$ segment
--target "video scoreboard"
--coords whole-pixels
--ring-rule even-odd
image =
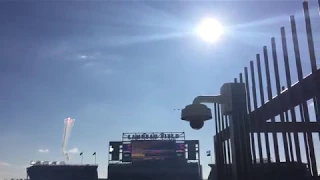
[[[185,145],[184,143],[180,143],[175,141],[164,140],[164,141],[159,140],[155,140],[145,141],[141,140],[143,141],[138,141],[124,142],[122,146],[122,162],[140,161],[157,160],[167,160],[184,159]]]
[[[199,140],[176,140],[171,138],[169,139],[157,139],[153,138],[145,139],[141,140],[136,138],[129,141],[124,141],[110,142],[109,147],[110,145],[109,156],[109,163],[116,162],[122,162],[127,163],[147,161],[165,161],[169,160],[173,161],[182,160],[199,161]],[[170,137],[178,137],[174,135],[172,135],[167,136]]]

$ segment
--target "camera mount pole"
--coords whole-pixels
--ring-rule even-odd
[[[231,143],[232,163],[232,178],[235,180],[248,180],[253,178],[250,175],[252,162],[250,140],[250,135],[248,113],[247,109],[247,105],[246,88],[244,83],[230,83],[224,84],[221,88],[221,94],[227,93],[225,94],[230,104],[228,105],[226,113],[228,114],[229,118],[229,126],[224,130],[229,129],[229,138]]]
[[[198,96],[193,100],[193,104],[210,103],[216,103],[221,105],[221,115],[229,116],[229,126],[222,130],[222,131],[215,135],[214,139],[215,149],[215,155],[221,157],[223,157],[226,152],[223,152],[222,145],[230,140],[231,144],[232,166],[232,172],[229,171],[229,175],[224,171],[217,170],[217,174],[219,179],[224,179],[231,176],[233,180],[247,180],[251,179],[250,173],[251,169],[252,161],[250,144],[249,127],[247,107],[246,89],[244,83],[226,83],[221,87],[220,92],[221,95],[211,96]],[[216,158],[216,162],[217,168],[222,168],[225,166],[230,166],[225,162],[221,161],[217,161],[217,157]]]
[[[222,101],[221,95],[217,95],[215,96],[198,96],[195,98],[194,99],[192,104],[210,103],[214,103],[223,104],[223,99]]]

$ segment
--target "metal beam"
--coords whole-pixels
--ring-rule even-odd
[[[303,122],[283,122],[285,123],[279,122],[275,122],[274,124],[270,122],[263,122],[259,128],[255,128],[251,130],[251,132],[258,133],[267,132],[271,133],[272,131],[273,130],[278,133],[285,132],[311,132],[315,132],[315,133],[320,131],[320,123],[318,122],[307,122],[309,123]],[[230,130],[228,126],[227,128],[223,130],[217,134],[216,135],[219,139],[220,137],[222,141],[225,141],[229,139],[230,138],[229,134]]]
[[[254,133],[255,132],[270,132],[273,130],[277,132],[318,132],[320,131],[320,123],[318,122],[284,122],[286,123],[278,122],[273,123],[269,122],[264,122],[266,123],[262,123],[259,129],[255,129]]]
[[[292,107],[292,108],[298,105],[302,102],[306,101],[312,98],[316,95],[317,91],[318,90],[314,88],[314,84],[320,83],[320,69],[318,70],[317,70],[315,74],[311,74],[306,77],[300,82],[293,85],[288,89],[287,88],[284,92],[283,90],[280,95],[273,97],[273,99],[267,102],[263,105],[261,106],[257,109],[249,113],[250,119],[252,119],[255,117],[259,117],[259,121],[266,121],[288,110]],[[293,96],[295,97],[290,99],[290,94],[301,94],[301,96]],[[302,94],[302,88],[304,92]]]

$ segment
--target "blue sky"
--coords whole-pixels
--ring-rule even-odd
[[[289,15],[297,15],[299,32],[305,32],[302,20],[302,1],[255,1],[89,1],[50,1],[0,2],[0,88],[0,179],[13,177],[18,178],[25,177],[25,168],[31,160],[62,160],[61,151],[61,144],[64,118],[69,117],[76,119],[68,146],[69,149],[76,148],[80,151],[84,151],[84,163],[93,163],[92,153],[96,150],[100,177],[107,177],[108,142],[121,139],[122,132],[185,131],[187,139],[200,139],[202,162],[204,169],[204,176],[208,176],[210,158],[205,157],[205,151],[213,148],[214,122],[209,120],[201,131],[193,131],[186,122],[179,121],[180,113],[172,109],[181,108],[190,103],[195,96],[203,94],[217,94],[223,83],[232,81],[255,57],[255,53],[261,53],[264,45],[270,46],[270,37],[275,36],[279,45],[280,26],[285,26],[289,34]],[[215,17],[225,26],[226,31],[217,43],[209,45],[191,33],[203,17]],[[311,1],[314,31],[320,32],[319,19],[316,9],[316,1]],[[302,63],[306,74],[310,72],[308,59]],[[320,50],[320,37],[315,32],[316,48]],[[301,50],[303,60],[309,57],[304,45]],[[73,155],[70,162],[79,163],[81,158],[77,155]],[[290,55],[292,61],[292,45],[288,44]],[[307,42],[301,33],[301,43]],[[294,75],[293,82],[297,81]],[[280,72],[283,77],[285,72]]]

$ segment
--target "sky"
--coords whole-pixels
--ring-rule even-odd
[[[99,177],[107,177],[108,142],[120,140],[123,132],[159,132],[182,131],[186,133],[186,138],[200,140],[201,156],[205,178],[208,174],[211,158],[205,156],[205,151],[213,149],[214,121],[208,121],[202,129],[197,131],[190,129],[189,124],[180,120],[180,112],[175,110],[191,103],[194,97],[199,95],[218,94],[223,83],[232,82],[255,57],[256,53],[262,53],[262,46],[267,45],[270,49],[270,38],[275,36],[280,51],[279,35],[281,26],[285,26],[289,35],[289,15],[296,15],[301,47],[301,52],[304,75],[311,73],[306,48],[305,29],[302,19],[302,0],[280,1],[241,1],[112,1],[4,1],[0,2],[0,117],[0,179],[9,178],[26,178],[26,168],[32,160],[63,160],[61,149],[64,119],[68,117],[76,119],[67,148],[72,152],[71,163],[81,163],[79,152],[84,152],[84,163],[94,163],[93,152],[97,152],[97,162],[99,166]],[[224,26],[225,32],[215,44],[208,44],[194,34],[194,29],[203,17],[214,17]],[[316,1],[310,1],[316,50],[320,49],[320,29]],[[288,39],[291,62],[293,61],[292,42]],[[284,78],[284,71],[279,72]],[[293,83],[298,79],[293,76]]]

